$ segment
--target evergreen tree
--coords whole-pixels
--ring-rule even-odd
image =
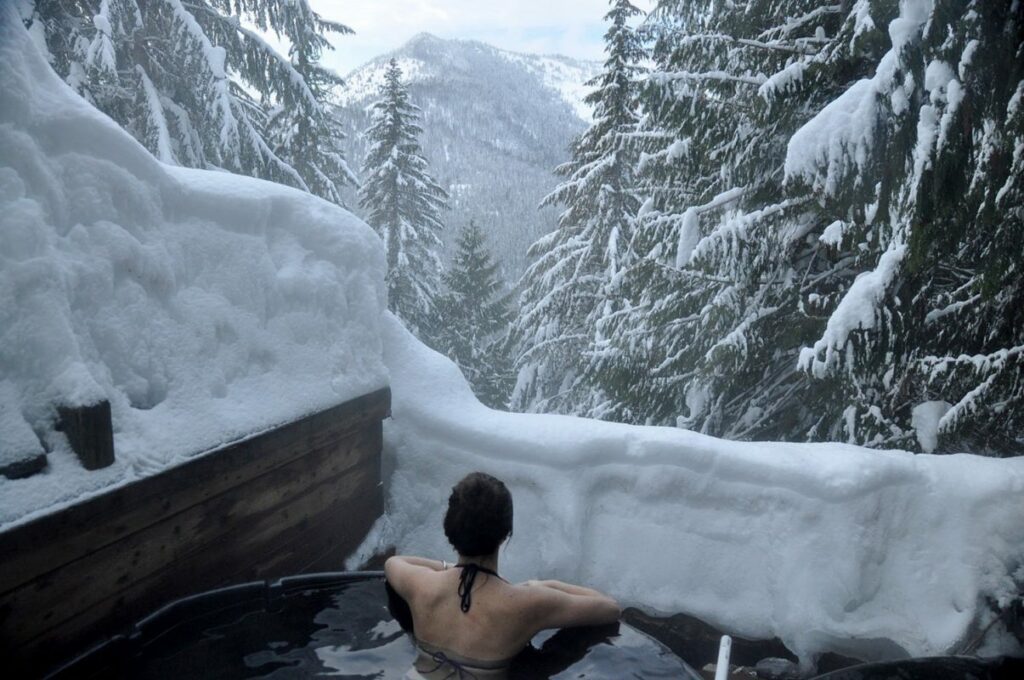
[[[506,408],[512,381],[512,364],[505,347],[504,338],[511,317],[507,297],[502,294],[502,284],[497,265],[486,247],[484,233],[473,220],[459,235],[458,248],[450,267],[442,277],[447,291],[438,301],[438,310],[443,326],[438,335],[438,348],[456,362],[482,402],[493,408]]]
[[[418,124],[419,108],[411,103],[396,60],[391,59],[381,90],[381,99],[372,105],[373,121],[366,134],[370,144],[363,168],[363,184],[360,190],[360,207],[365,210],[367,220],[383,239],[388,265],[387,283],[390,309],[418,336],[430,340],[436,331],[435,307],[441,269],[439,254],[441,246],[440,233],[443,228],[440,214],[446,207],[447,194],[428,174],[426,160],[422,157],[418,140],[421,130]]]
[[[76,91],[124,127],[164,162],[200,168],[221,168],[295,186],[341,204],[340,185],[356,183],[340,150],[340,126],[326,107],[332,91],[343,80],[318,64],[323,49],[332,49],[324,34],[352,32],[345,26],[322,19],[304,0],[153,0],[142,3],[131,0],[37,0],[22,12],[31,31],[41,32],[52,65]],[[265,32],[271,31],[291,44],[289,58],[282,56],[242,20]]]
[[[967,1],[942,3],[860,0],[848,6],[796,1],[748,3],[743,13],[713,2],[661,2],[652,22],[657,68],[644,92],[645,120],[636,136],[646,146],[640,178],[648,196],[633,244],[638,260],[622,279],[628,309],[611,340],[639,366],[638,389],[623,398],[639,415],[731,437],[841,440],[869,445],[1007,452],[1021,450],[1021,260],[1021,14],[1010,5]]]
[[[892,43],[871,77],[856,82],[817,120],[799,132],[789,144],[786,168],[793,193],[808,192],[837,228],[835,248],[855,261],[861,275],[836,291],[825,310],[829,315],[824,328],[800,355],[801,367],[829,392],[820,417],[835,432],[841,422],[843,438],[872,445],[1005,454],[1024,452],[1024,285],[1021,268],[1024,257],[1024,15],[1019,4],[964,0],[942,3],[905,3],[889,26]],[[819,132],[821,123],[834,124],[833,140],[824,145]],[[835,117],[855,104],[856,116]]]
[[[529,254],[537,259],[522,276],[521,309],[510,336],[516,348],[518,377],[512,400],[513,409],[607,415],[607,403],[597,375],[612,376],[615,359],[608,355],[604,335],[605,320],[618,312],[616,287],[626,259],[638,205],[633,174],[636,157],[627,140],[637,123],[636,105],[637,83],[645,53],[640,37],[627,22],[641,12],[627,0],[613,0],[605,18],[611,25],[605,35],[607,57],[603,72],[588,84],[596,88],[585,100],[594,106],[594,124],[573,143],[571,160],[556,170],[567,179],[541,203],[565,205],[556,230],[534,243]]]
[[[796,0],[785,2],[751,2],[743,13],[717,2],[661,2],[648,25],[657,39],[654,49],[656,66],[641,97],[647,115],[636,136],[645,150],[639,169],[645,199],[633,245],[638,260],[623,277],[623,296],[630,302],[609,335],[635,371],[633,388],[618,395],[636,422],[675,423],[714,434],[737,437],[764,436],[768,426],[781,434],[801,427],[804,378],[795,365],[802,338],[814,332],[805,319],[795,315],[801,288],[822,275],[821,244],[806,238],[813,226],[805,201],[784,196],[781,182],[787,140],[797,127],[840,91],[826,47],[843,26],[836,7]],[[788,96],[792,82],[806,83],[809,96],[801,101]]]

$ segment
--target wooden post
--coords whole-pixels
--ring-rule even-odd
[[[94,470],[109,466],[114,462],[114,453],[110,401],[104,400],[93,405],[74,407],[58,406],[59,427],[66,435],[71,446],[87,470]]]

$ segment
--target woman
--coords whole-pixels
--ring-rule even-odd
[[[537,632],[549,628],[609,624],[619,619],[621,609],[613,599],[594,590],[550,580],[511,585],[498,575],[498,548],[512,533],[512,497],[502,481],[477,471],[466,476],[452,490],[444,523],[445,535],[460,556],[456,564],[410,556],[393,556],[384,564],[387,582],[409,604],[419,654],[409,678],[473,678],[480,680],[503,677],[512,658],[525,647]]]

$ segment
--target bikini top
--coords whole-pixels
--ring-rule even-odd
[[[490,661],[479,660],[463,656],[417,639],[416,642],[418,655],[413,665],[422,680],[451,680],[455,678],[462,680],[470,680],[507,679],[506,672],[512,662],[512,658]]]
[[[460,597],[460,607],[462,612],[467,613],[471,606],[471,598],[472,588],[479,572],[495,576],[500,579],[504,580],[497,572],[482,566],[472,563],[465,564],[456,564],[455,567],[462,569],[459,580],[458,593]]]

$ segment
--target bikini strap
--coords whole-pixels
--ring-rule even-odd
[[[448,656],[442,651],[430,652],[430,657],[437,665],[432,669],[426,672],[428,675],[433,673],[445,666],[450,666],[453,670],[446,676],[446,680],[456,674],[458,679],[462,680],[464,675],[472,680],[476,680],[477,676],[470,671],[461,664]]]
[[[463,613],[468,612],[471,606],[471,596],[472,590],[477,574],[481,572],[501,578],[498,573],[488,568],[472,563],[466,564],[457,564],[456,567],[462,569],[462,573],[460,575],[458,593],[460,597],[460,608]]]

